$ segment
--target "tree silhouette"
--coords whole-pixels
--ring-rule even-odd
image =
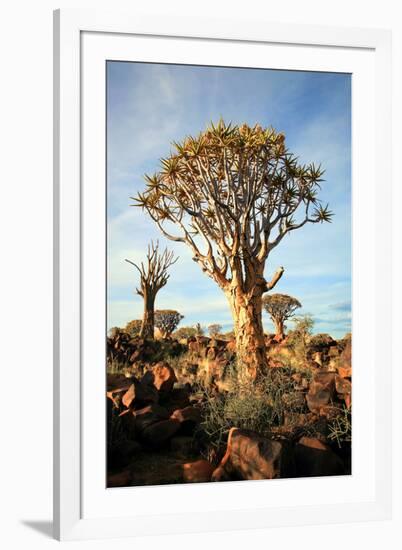
[[[263,299],[263,305],[265,309],[269,314],[275,326],[275,339],[279,341],[283,340],[285,335],[285,322],[289,319],[294,316],[294,312],[301,307],[301,303],[297,299],[285,294],[267,294]]]
[[[221,120],[195,137],[187,137],[180,143],[173,143],[175,151],[161,161],[160,171],[151,176],[146,175],[146,189],[134,198],[136,205],[144,208],[166,238],[186,244],[192,252],[194,261],[198,263],[203,272],[215,281],[226,295],[233,316],[238,356],[251,377],[256,378],[267,366],[262,319],[262,294],[272,289],[283,274],[283,268],[279,268],[269,283],[265,278],[264,269],[268,256],[285,236],[307,224],[331,221],[332,212],[318,198],[323,172],[320,166],[300,164],[286,148],[284,135],[271,128],[231,125]]]
[[[166,248],[161,254],[158,241],[155,245],[152,241],[148,248],[146,261],[138,265],[130,260],[126,259],[126,261],[135,267],[138,271],[140,275],[140,284],[136,291],[144,299],[144,311],[140,333],[140,337],[150,339],[154,339],[154,309],[156,296],[160,289],[165,286],[169,278],[168,270],[178,259],[178,257],[174,258],[174,253]]]

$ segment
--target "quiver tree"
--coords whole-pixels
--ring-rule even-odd
[[[265,309],[270,316],[275,328],[275,339],[278,341],[282,341],[285,336],[285,322],[294,316],[294,312],[301,307],[301,303],[297,299],[285,294],[278,294],[267,294],[263,299],[263,305]]]
[[[222,331],[222,326],[219,324],[215,323],[208,326],[208,330],[209,334],[212,338],[217,337]]]
[[[226,295],[233,317],[238,355],[251,377],[255,378],[267,366],[262,319],[262,295],[273,288],[282,275],[283,267],[278,270],[270,282],[264,278],[264,269],[268,256],[285,236],[309,223],[329,222],[332,215],[327,206],[323,206],[317,196],[322,180],[323,170],[313,164],[305,165],[298,163],[297,158],[286,149],[284,135],[271,128],[251,127],[245,124],[239,127],[220,120],[216,126],[212,125],[195,137],[188,137],[180,143],[174,143],[174,152],[161,161],[160,171],[151,176],[146,175],[146,189],[135,197],[135,204],[145,209],[166,238],[183,243],[191,249],[194,261],[198,263],[202,271],[216,282]]]
[[[161,253],[159,249],[159,243],[154,244],[152,241],[148,246],[148,250],[146,260],[139,265],[127,259],[125,260],[134,266],[138,271],[140,275],[140,284],[135,291],[144,299],[144,311],[141,328],[139,335],[143,338],[154,339],[154,308],[156,295],[161,288],[165,286],[169,278],[168,270],[178,259],[178,257],[174,258],[174,253],[166,249]]]
[[[176,329],[180,322],[183,318],[185,317],[178,312],[174,310],[156,310],[154,319],[155,321],[155,325],[160,331],[161,335],[163,339],[169,338]]]

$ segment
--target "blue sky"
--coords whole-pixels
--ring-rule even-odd
[[[324,73],[207,67],[118,62],[107,62],[107,109],[108,281],[108,327],[125,325],[128,320],[141,318],[143,307],[141,297],[134,293],[138,280],[136,270],[123,260],[141,261],[146,253],[147,243],[152,239],[159,239],[160,244],[174,250],[181,257],[172,269],[169,284],[158,293],[156,307],[178,309],[185,317],[181,325],[221,323],[226,331],[232,329],[232,321],[225,297],[215,283],[202,273],[185,245],[166,240],[144,212],[131,206],[131,197],[144,188],[143,174],[157,171],[160,158],[169,154],[171,141],[179,141],[187,135],[197,133],[219,118],[239,124],[271,126],[285,134],[288,148],[304,162],[321,162],[326,171],[321,197],[335,213],[332,224],[308,225],[286,237],[268,258],[265,275],[268,280],[279,265],[284,265],[285,273],[274,291],[294,295],[304,306],[299,312],[312,314],[315,320],[314,332],[327,332],[339,338],[351,330],[351,81],[349,75]],[[269,318],[264,313],[264,325],[267,331],[273,330]]]

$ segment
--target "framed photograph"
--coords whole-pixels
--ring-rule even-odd
[[[391,515],[391,221],[388,207],[391,193],[390,132],[391,123],[390,82],[391,37],[389,31],[285,25],[261,21],[151,18],[126,14],[61,10],[54,14],[54,76],[55,122],[54,153],[55,239],[54,514],[55,536],[59,540],[192,532],[385,519]]]

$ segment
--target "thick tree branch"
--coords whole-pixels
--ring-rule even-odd
[[[284,272],[284,268],[282,266],[277,269],[270,282],[266,283],[266,286],[264,291],[267,292],[273,289],[276,285],[282,276]]]

